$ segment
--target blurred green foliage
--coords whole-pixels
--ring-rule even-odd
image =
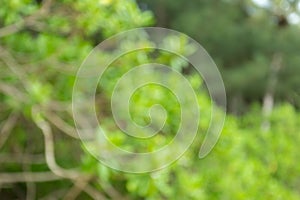
[[[139,1],[141,9],[146,5],[153,9],[156,16],[148,10],[141,10],[135,0],[59,0],[55,1],[13,0],[1,0],[0,13],[0,138],[0,199],[62,199],[74,185],[74,180],[65,178],[54,181],[47,181],[31,184],[25,181],[21,182],[2,183],[1,178],[12,173],[29,171],[33,173],[52,170],[44,156],[45,146],[38,122],[49,122],[53,133],[56,163],[67,169],[75,167],[81,173],[91,175],[89,185],[108,199],[277,199],[299,200],[300,174],[298,145],[300,141],[299,129],[300,123],[300,115],[297,109],[299,105],[299,57],[297,52],[299,45],[299,25],[289,25],[284,28],[280,28],[270,10],[255,6],[252,1],[168,1]],[[132,97],[130,107],[132,117],[136,123],[143,125],[149,122],[147,111],[154,103],[161,103],[167,111],[168,117],[166,125],[159,135],[148,141],[143,142],[130,140],[117,128],[111,115],[110,104],[110,96],[117,79],[133,67],[146,63],[153,62],[169,65],[186,76],[194,88],[200,92],[197,96],[201,113],[198,136],[188,151],[175,163],[163,170],[146,174],[128,174],[113,170],[101,164],[89,154],[78,140],[68,136],[69,131],[75,134],[71,110],[72,90],[77,70],[84,59],[97,44],[112,35],[131,28],[153,25],[155,21],[161,25],[183,31],[196,39],[205,47],[215,60],[224,76],[230,102],[237,97],[242,99],[242,105],[249,104],[241,109],[248,111],[241,116],[228,115],[221,137],[213,151],[205,159],[199,159],[198,154],[205,132],[209,126],[211,102],[200,77],[191,70],[187,63],[170,53],[148,51],[134,52],[113,63],[107,71],[97,89],[96,105],[101,124],[114,144],[129,150],[152,151],[170,142],[176,132],[180,118],[180,106],[172,93],[165,88],[153,85],[141,88]],[[268,131],[261,131],[261,124],[264,119],[261,113],[262,107],[260,103],[266,89],[268,73],[273,54],[278,51],[283,53],[285,66],[279,77],[280,84],[276,90],[276,99],[280,100],[268,118],[271,125]],[[183,54],[188,54],[193,50],[180,38],[170,38],[165,44]],[[76,199],[91,199],[88,193],[80,191]],[[122,47],[130,49],[130,44],[138,41],[129,41]],[[148,43],[147,38],[142,38],[141,42]],[[296,1],[289,1],[292,8]]]
[[[300,43],[299,35],[299,20],[300,13],[298,0],[270,0],[265,1],[239,0],[204,0],[177,1],[167,0],[161,1],[139,0],[140,4],[149,9],[153,10],[159,26],[161,26],[181,31],[196,39],[211,55],[222,73],[228,96],[229,111],[239,114],[243,113],[248,110],[253,102],[261,102],[264,96],[269,83],[270,67],[274,58],[279,54],[282,56],[282,66],[278,74],[278,81],[275,91],[275,97],[277,101],[289,102],[299,108],[299,88],[300,82],[298,76],[300,72],[298,54]],[[262,7],[253,2],[267,2],[265,7]],[[298,23],[294,24],[296,18]],[[291,16],[295,16],[291,20]]]

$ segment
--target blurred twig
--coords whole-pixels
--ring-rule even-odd
[[[0,173],[0,183],[7,183],[26,182],[38,182],[53,181],[58,180],[63,178],[59,176],[58,176],[52,172],[18,172],[14,173]]]
[[[88,183],[88,180],[83,180],[79,179],[74,181],[74,185],[67,193],[64,197],[63,200],[73,200],[77,198],[84,189]]]
[[[38,127],[42,130],[45,140],[45,155],[47,164],[51,171],[58,176],[70,179],[74,182],[74,187],[70,190],[73,190],[74,194],[67,194],[65,198],[70,198],[79,195],[80,191],[84,191],[88,194],[95,199],[105,199],[101,193],[96,190],[92,187],[88,185],[88,182],[92,177],[89,175],[81,173],[75,170],[61,168],[55,161],[54,149],[54,145],[52,132],[49,123],[43,119],[40,115],[41,111],[38,107],[33,107],[32,112],[33,118]],[[105,190],[113,199],[124,199],[113,187],[109,187],[107,191]]]
[[[67,111],[69,114],[69,110],[70,112],[72,108],[69,102],[62,102],[51,100],[50,101],[48,104],[48,106],[51,110],[58,111]],[[72,113],[71,111],[71,115],[72,117]]]
[[[40,200],[54,200],[61,199],[61,198],[64,194],[66,191],[66,189],[60,189],[53,191],[46,195],[41,198],[38,199]]]
[[[50,9],[52,2],[52,0],[44,0],[42,5],[40,9],[38,11],[31,15],[27,17],[25,17],[21,20],[13,24],[0,28],[0,38],[6,36],[13,34],[21,30],[25,27],[28,26],[32,26],[36,23],[38,23],[37,20],[38,19],[43,17],[47,15]]]
[[[16,88],[11,85],[6,84],[2,82],[0,82],[0,91],[4,93],[6,95],[8,95],[17,99],[21,101],[25,100],[26,95],[24,94]]]
[[[122,195],[109,183],[101,181],[98,182],[100,183],[102,188],[108,195],[111,199],[122,200],[127,200],[128,198],[126,196]]]
[[[63,132],[70,136],[71,137],[78,139],[80,138],[77,134],[77,130],[68,124],[62,119],[57,115],[51,112],[46,112],[45,117],[53,124],[59,129]]]
[[[33,182],[26,182],[26,200],[32,200],[36,199],[36,184]],[[27,163],[22,161],[22,165],[23,165],[22,167],[23,171],[26,171],[30,170],[30,165]],[[27,154],[28,151],[29,153],[30,145],[28,140],[27,142],[24,154]]]
[[[89,181],[90,181],[92,177],[91,176],[89,177],[78,179],[74,181],[74,185],[68,192],[63,199],[66,200],[72,200],[77,198],[79,194],[83,191],[85,192],[94,199],[100,200],[105,199],[106,199],[103,195],[94,189],[93,187],[89,186]]]
[[[69,169],[65,169],[61,167],[56,163],[54,149],[54,144],[52,132],[50,125],[45,120],[41,119],[38,119],[35,117],[40,115],[40,111],[37,107],[33,107],[32,112],[33,117],[34,121],[39,128],[41,129],[44,136],[45,148],[45,152],[46,162],[50,170],[55,174],[62,177],[72,179],[76,179],[82,175],[78,172],[74,170]]]
[[[87,185],[84,190],[87,194],[88,194],[94,199],[99,200],[104,199],[108,199],[106,198],[99,192],[93,187],[89,185]]]
[[[0,131],[0,150],[1,148],[4,144],[8,138],[11,132],[11,131],[16,123],[18,118],[18,114],[14,112],[12,112],[9,116],[7,120],[5,122],[3,126]]]
[[[21,70],[23,68],[20,65],[14,58],[10,53],[10,52],[0,46],[0,57],[2,60],[8,67],[12,71],[17,75],[19,79],[22,83],[25,89],[29,88],[29,84],[25,81],[28,80],[27,77],[26,73]]]
[[[43,155],[32,155],[14,154],[0,154],[0,163],[18,163],[35,164],[41,164],[45,163],[45,160]]]

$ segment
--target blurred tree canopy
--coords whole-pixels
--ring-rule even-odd
[[[299,33],[299,1],[295,0],[263,1],[256,1],[259,2],[266,2],[263,7],[251,0],[233,0],[229,1],[209,0],[199,1],[195,0],[187,1],[178,1],[174,2],[170,0],[159,1],[139,0],[144,7],[154,11],[159,26],[167,27],[184,32],[199,41],[215,60],[223,75],[227,91],[230,111],[237,113],[243,113],[252,102],[262,102],[270,80],[270,73],[272,64],[278,56],[282,57],[282,61],[278,75],[278,80],[274,90],[276,100],[281,101],[288,101],[299,108],[299,89],[300,81],[297,77],[300,72],[298,54],[300,44]]]
[[[270,1],[266,6],[259,6],[250,0],[159,1],[131,0],[0,0],[0,176],[0,199],[180,199],[299,199],[300,174],[298,145],[300,141],[299,129],[300,123],[299,105],[300,101],[299,56],[297,51],[300,45],[299,32],[299,24],[294,21],[299,11],[299,2],[294,0]],[[228,115],[221,137],[213,152],[204,159],[198,159],[199,148],[209,123],[211,102],[200,77],[196,75],[187,63],[168,53],[148,51],[134,52],[123,57],[111,65],[97,90],[96,101],[101,125],[107,131],[112,142],[117,145],[129,150],[152,151],[168,143],[173,137],[178,127],[179,115],[179,107],[174,96],[163,88],[152,85],[142,88],[133,95],[131,107],[133,119],[141,125],[148,123],[147,110],[153,104],[159,102],[166,108],[168,115],[166,126],[154,139],[141,144],[128,140],[114,123],[110,107],[110,97],[112,89],[117,79],[133,67],[145,63],[156,62],[168,65],[185,75],[195,89],[201,90],[197,96],[201,112],[201,121],[199,127],[199,135],[184,156],[171,166],[163,170],[146,174],[127,174],[108,168],[100,163],[86,151],[78,138],[72,117],[72,90],[78,68],[84,59],[95,46],[106,38],[122,31],[137,27],[156,25],[181,31],[194,38],[208,51],[217,64],[225,81],[231,114]],[[171,38],[176,47],[184,54],[188,54],[188,46],[178,38]],[[147,43],[147,36],[139,41],[128,41],[124,48],[129,48],[133,42]],[[264,107],[268,107],[268,98],[276,105],[264,113]],[[268,129],[260,128],[264,120],[269,123]],[[244,113],[239,117],[233,115]]]

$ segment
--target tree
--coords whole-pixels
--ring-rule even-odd
[[[299,199],[299,179],[300,169],[296,163],[299,159],[298,146],[300,138],[298,133],[300,122],[299,114],[293,106],[288,103],[274,106],[267,119],[271,125],[268,131],[262,132],[260,126],[263,120],[260,104],[250,104],[249,102],[261,100],[267,91],[267,82],[276,99],[288,100],[297,105],[299,94],[297,74],[299,60],[297,55],[298,27],[288,23],[284,19],[275,23],[270,13],[272,9],[256,7],[251,1],[159,1],[141,4],[142,9],[153,6],[158,24],[180,30],[199,40],[214,58],[222,71],[232,104],[232,110],[240,113],[239,104],[249,103],[248,112],[239,118],[229,114],[219,142],[212,153],[204,159],[198,159],[199,148],[205,132],[209,125],[211,101],[203,89],[202,79],[188,68],[188,64],[172,54],[153,51],[134,52],[113,63],[101,81],[106,84],[99,84],[96,101],[103,128],[107,130],[111,141],[129,150],[154,150],[171,141],[178,128],[180,119],[180,106],[172,93],[154,85],[150,85],[137,91],[133,96],[131,105],[132,117],[136,123],[143,125],[149,123],[148,108],[157,102],[162,104],[166,109],[168,116],[165,127],[158,136],[141,144],[137,141],[128,140],[115,124],[109,106],[112,89],[118,78],[133,67],[148,62],[155,62],[168,65],[186,76],[194,88],[200,91],[197,96],[201,110],[201,120],[199,126],[199,135],[186,153],[170,167],[160,171],[140,175],[124,173],[111,169],[100,163],[86,150],[78,139],[73,120],[71,104],[72,93],[76,72],[82,61],[94,46],[108,37],[121,31],[136,27],[151,25],[154,21],[153,14],[149,11],[141,11],[134,0],[75,0],[46,0],[42,1],[16,0],[2,0],[0,10],[0,150],[0,196],[4,199],[62,199],[238,199]],[[168,38],[173,46],[185,54],[189,52],[189,46],[181,38]],[[278,51],[282,56],[282,68],[271,76],[270,63]],[[122,47],[129,48],[133,44],[149,42],[145,36],[137,40],[130,40]],[[274,87],[272,76],[277,80]],[[296,0],[289,3],[296,5]],[[185,12],[179,12],[183,7]]]
[[[181,1],[167,1],[158,2],[143,0],[140,3],[148,5],[148,9],[153,10],[156,16],[158,25],[164,26],[184,32],[194,38],[202,44],[215,61],[223,76],[228,95],[229,105],[229,110],[234,113],[239,114],[244,113],[249,107],[247,106],[254,102],[262,102],[266,92],[270,74],[270,67],[274,62],[273,58],[280,54],[282,57],[282,67],[278,73],[278,82],[274,89],[274,97],[278,102],[283,101],[288,101],[299,108],[299,83],[296,78],[299,73],[299,63],[297,57],[297,49],[299,45],[299,23],[295,24],[299,11],[298,1],[266,1],[265,6],[259,6],[252,1],[242,0],[220,1],[191,1],[187,2]]]

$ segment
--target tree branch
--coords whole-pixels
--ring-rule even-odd
[[[38,182],[53,181],[62,179],[62,177],[58,176],[52,172],[19,172],[17,173],[0,173],[0,183],[7,183],[26,182]]]
[[[50,170],[55,174],[62,177],[71,179],[75,179],[82,176],[82,174],[74,170],[66,169],[65,169],[61,167],[56,163],[54,149],[54,144],[52,132],[50,125],[44,120],[40,117],[40,112],[38,108],[37,107],[33,107],[32,109],[32,113],[33,119],[37,126],[41,129],[44,136],[45,148],[45,152],[46,162]]]
[[[17,122],[18,114],[14,112],[12,112],[9,116],[8,118],[4,124],[0,132],[0,150],[1,148],[7,140],[11,132],[11,131],[16,123]]]
[[[41,164],[45,163],[45,160],[43,155],[32,155],[14,154],[0,154],[0,163],[17,163],[34,164]]]
[[[59,129],[63,132],[71,137],[76,138],[74,139],[78,139],[80,138],[78,134],[77,136],[77,130],[68,124],[62,119],[57,115],[51,112],[46,112],[45,115],[46,118]]]
[[[44,0],[42,5],[40,9],[35,13],[34,14],[24,18],[21,20],[15,23],[1,28],[0,31],[0,38],[3,37],[13,34],[20,31],[21,30],[25,27],[27,26],[31,26],[35,23],[37,19],[42,17],[46,16],[50,9],[52,2],[52,0]]]

